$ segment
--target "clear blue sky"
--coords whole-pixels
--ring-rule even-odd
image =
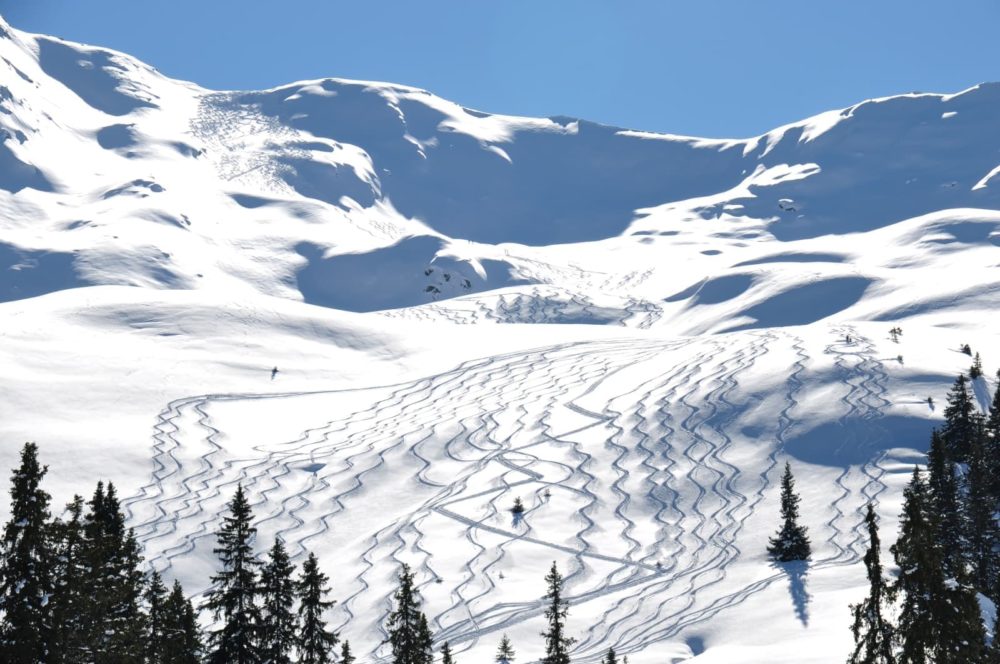
[[[169,74],[213,88],[263,88],[302,79],[330,76],[389,81],[422,87],[467,106],[493,112],[541,116],[570,115],[632,128],[717,137],[746,137],[803,117],[871,97],[911,91],[956,91],[985,80],[1000,80],[1000,2],[996,0],[511,0],[242,0],[0,0],[0,13],[15,27],[123,50]]]

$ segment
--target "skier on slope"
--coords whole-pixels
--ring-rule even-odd
[[[277,367],[275,366],[271,371],[271,380],[275,380],[276,375],[279,371]]]

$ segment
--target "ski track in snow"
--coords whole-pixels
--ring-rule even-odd
[[[410,563],[422,584],[447,583],[449,603],[428,608],[438,640],[447,640],[461,653],[480,639],[541,615],[545,607],[539,596],[512,600],[500,588],[503,565],[512,548],[540,547],[572,563],[564,572],[570,606],[604,606],[596,620],[580,632],[573,659],[595,663],[610,644],[623,655],[675,637],[786,577],[780,570],[747,586],[728,582],[729,568],[741,555],[740,536],[767,492],[775,490],[776,468],[792,427],[810,358],[801,339],[785,332],[758,331],[726,338],[577,342],[469,361],[436,375],[382,389],[386,394],[365,407],[343,413],[288,440],[229,451],[212,417],[213,404],[253,405],[254,401],[337,395],[333,392],[203,395],[174,400],[161,411],[154,426],[151,480],[122,504],[153,568],[167,570],[208,538],[213,543],[220,512],[238,482],[253,498],[258,522],[285,540],[296,559],[337,527],[337,520],[373,491],[367,483],[392,466],[395,482],[416,486],[408,509],[371,514],[354,579],[334,579],[338,597],[336,629],[363,627],[373,642],[384,641],[383,624],[391,606],[391,576],[403,560]],[[846,465],[836,481],[837,492],[812,569],[856,563],[864,549],[862,510],[885,490],[878,450],[888,434],[877,423],[886,405],[887,376],[871,341],[844,325],[823,351],[839,375],[845,435],[837,452],[863,450],[868,460],[861,467]],[[795,357],[785,384],[784,402],[758,468],[745,472],[726,459],[743,411],[760,399],[742,389],[743,380],[775,346]],[[457,574],[439,566],[431,521],[461,527],[468,557]],[[485,316],[548,319],[543,299],[519,296],[480,311]],[[569,498],[573,531],[558,538],[531,523]],[[507,526],[502,521],[515,491],[529,496],[520,522]],[[611,380],[638,366],[641,374],[629,382]],[[601,463],[611,464],[601,484],[591,468]],[[368,653],[379,662],[388,654],[383,642]],[[447,467],[445,480],[435,465]]]

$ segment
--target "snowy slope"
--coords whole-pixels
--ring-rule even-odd
[[[49,488],[60,502],[102,477],[116,480],[151,564],[196,593],[205,589],[218,513],[241,480],[255,502],[263,543],[279,533],[299,556],[307,547],[321,555],[339,601],[332,617],[367,661],[385,657],[380,631],[399,560],[414,565],[439,639],[451,641],[462,661],[482,661],[507,631],[524,661],[539,654],[541,578],[552,559],[567,573],[576,661],[593,663],[610,644],[634,662],[841,662],[849,642],[847,605],[863,592],[861,510],[873,499],[892,534],[904,482],[941,413],[928,406],[970,362],[955,349],[969,342],[995,370],[1000,290],[1000,84],[985,84],[954,95],[914,94],[865,102],[744,140],[700,139],[623,130],[569,118],[536,119],[489,115],[405,86],[324,78],[257,92],[217,92],[172,80],[124,54],[17,31],[0,21],[0,363],[6,380],[0,405],[0,460],[9,468],[22,441],[36,440],[50,468]],[[774,569],[762,553],[777,518],[777,467],[792,461],[817,552],[808,570]],[[529,509],[516,524],[507,510],[518,495]],[[905,329],[900,345],[886,338],[893,323]]]

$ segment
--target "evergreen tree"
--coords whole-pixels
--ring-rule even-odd
[[[52,573],[53,560],[48,520],[50,496],[40,486],[48,468],[39,465],[36,444],[27,442],[20,453],[20,466],[12,473],[10,495],[11,499],[10,518],[4,529],[0,558],[0,659],[7,664],[37,664],[47,660],[51,623],[51,608],[48,601],[53,590]]]
[[[783,524],[776,537],[769,539],[768,552],[773,559],[779,562],[806,560],[811,556],[811,545],[806,533],[807,528],[798,524],[800,499],[794,490],[794,480],[789,463],[786,462],[784,474],[781,481],[781,516]]]
[[[164,602],[163,615],[163,627],[164,643],[161,658],[161,664],[200,664],[203,648],[196,610],[190,601],[185,598],[180,582],[175,581],[170,594]]]
[[[241,484],[229,505],[229,513],[217,535],[218,546],[214,551],[219,557],[223,569],[212,578],[214,586],[208,595],[206,605],[217,621],[222,620],[222,627],[210,635],[212,651],[209,660],[211,664],[257,664],[261,661],[257,648],[260,623],[260,610],[256,603],[258,591],[257,567],[261,564],[253,558],[252,542],[257,530],[252,525],[253,514]]]
[[[83,664],[87,650],[85,614],[88,610],[89,589],[86,583],[86,568],[84,559],[83,498],[77,495],[66,507],[67,519],[56,521],[53,525],[54,557],[53,578],[54,588],[50,602],[52,614],[52,630],[48,661],[52,664]]]
[[[163,660],[164,647],[167,636],[165,632],[164,613],[167,596],[167,591],[158,572],[153,571],[144,594],[148,618],[147,623],[145,644],[146,648],[146,663],[151,664],[161,664]]]
[[[997,371],[998,386],[995,391],[987,417],[984,424],[985,434],[986,457],[989,462],[991,482],[991,492],[995,499],[1000,503],[1000,371]]]
[[[613,647],[609,647],[609,649],[605,656],[602,660],[602,664],[618,664],[617,656]]]
[[[502,638],[499,645],[495,660],[496,664],[514,664],[516,654],[507,635],[503,634]]]
[[[293,651],[297,641],[298,623],[293,609],[295,601],[295,585],[292,577],[294,570],[282,540],[278,537],[270,550],[267,564],[262,568],[260,590],[262,601],[261,611],[262,615],[260,652],[262,663],[267,664],[291,664]]]
[[[973,364],[970,368],[969,375],[970,379],[974,380],[983,376],[982,364],[980,354],[976,351]]]
[[[565,621],[568,615],[568,605],[562,597],[562,585],[563,579],[559,571],[554,561],[545,579],[547,586],[545,616],[548,622],[548,629],[541,634],[545,639],[545,656],[541,659],[542,664],[570,664],[569,651],[575,640],[565,635]]]
[[[991,461],[988,456],[985,435],[978,435],[974,441],[970,450],[969,465],[965,478],[965,497],[962,502],[965,531],[965,539],[973,586],[987,594],[992,594],[997,571],[997,548],[1000,543],[1000,534],[995,516],[997,512],[997,502],[992,490]]]
[[[950,458],[959,463],[964,463],[967,459],[976,430],[974,422],[975,404],[968,388],[968,380],[965,375],[960,374],[949,392],[947,399],[948,404],[944,411],[945,423],[942,429],[942,435]]]
[[[430,664],[427,654],[431,648],[431,641],[426,619],[420,608],[421,604],[419,594],[414,585],[414,576],[408,565],[403,564],[399,577],[399,586],[394,595],[395,608],[389,615],[387,629],[392,650],[394,664]]]
[[[931,597],[943,595],[945,587],[939,549],[935,541],[931,523],[928,522],[929,500],[927,489],[916,468],[911,480],[904,491],[904,506],[900,521],[900,535],[891,549],[900,571],[893,590],[903,594],[898,626],[901,649],[898,661],[902,664],[931,664],[935,649],[937,629],[932,612]]]
[[[897,660],[901,664],[962,664],[981,661],[985,654],[984,634],[974,592],[960,580],[945,581],[940,546],[935,540],[928,513],[928,491],[916,468],[911,480],[904,492],[904,503],[899,537],[892,550],[900,571],[894,590],[902,594],[902,605],[899,618],[898,632],[901,648]]]
[[[345,639],[343,642],[341,651],[340,660],[338,664],[352,664],[356,659],[353,654],[350,647],[349,641]]]
[[[869,547],[864,558],[870,588],[868,597],[860,603],[851,607],[853,615],[852,631],[855,643],[854,651],[848,660],[848,664],[895,664],[896,660],[893,653],[894,629],[885,615],[893,595],[883,576],[883,569],[880,560],[880,544],[876,514],[871,503],[868,503],[865,520],[869,535]]]
[[[928,455],[927,510],[928,518],[935,542],[939,545],[942,553],[945,576],[955,578],[964,573],[966,556],[956,470],[943,438],[938,432],[933,431]]]
[[[298,643],[301,664],[326,664],[333,661],[333,651],[338,641],[337,635],[327,630],[323,615],[334,602],[325,599],[329,591],[327,586],[329,578],[319,570],[317,557],[311,552],[303,565],[302,573],[296,587],[300,600],[299,614],[300,632]]]
[[[144,576],[140,569],[141,561],[138,544],[132,532],[125,529],[125,519],[113,484],[109,483],[106,488],[99,481],[84,521],[84,544],[82,552],[89,595],[85,615],[86,648],[93,662],[100,664],[140,664],[143,660],[144,650],[145,616],[141,609],[141,602]]]
[[[446,640],[443,645],[441,649],[442,657],[441,664],[455,664],[449,644]]]

